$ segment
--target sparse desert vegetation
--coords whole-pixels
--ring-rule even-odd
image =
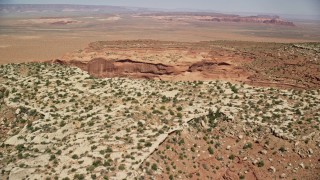
[[[221,177],[237,179],[249,179],[256,176],[268,179],[275,178],[296,178],[307,177],[311,179],[319,176],[319,165],[318,161],[320,144],[319,140],[320,106],[319,90],[287,90],[272,88],[254,87],[244,84],[234,84],[224,81],[197,81],[175,82],[156,80],[143,80],[123,78],[112,78],[98,79],[91,76],[77,68],[45,63],[25,63],[17,64],[0,65],[1,127],[1,153],[0,160],[1,177],[12,179],[64,179],[115,179],[141,179],[151,177],[158,179],[207,179]]]

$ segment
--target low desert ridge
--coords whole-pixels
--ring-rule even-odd
[[[287,88],[312,89],[318,89],[320,86],[319,71],[320,65],[319,43],[272,43],[237,41],[219,41],[189,42],[157,41],[153,40],[137,40],[133,41],[101,41],[90,43],[86,48],[73,52],[67,53],[53,62],[61,64],[65,64],[78,67],[96,77],[122,77],[156,79],[180,81],[207,80],[225,80],[233,82],[243,82],[251,85]]]

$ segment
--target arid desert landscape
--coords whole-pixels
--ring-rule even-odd
[[[275,179],[318,180],[320,176],[320,20],[294,18],[289,16],[252,14],[248,15],[232,13],[179,11],[119,6],[75,5],[24,5],[0,4],[0,179],[47,179],[129,179],[181,179],[264,180]]]
[[[90,43],[98,41],[131,40],[147,39],[167,41],[191,42],[225,40],[234,41],[277,42],[283,43],[302,42],[320,42],[320,37],[319,32],[320,26],[320,22],[315,20],[298,20],[294,22],[271,16],[261,17],[258,16],[249,18],[235,18],[236,15],[209,13],[181,13],[153,12],[150,10],[113,7],[58,5],[39,5],[35,6],[2,5],[0,12],[0,63],[40,61],[54,59],[67,53],[76,51],[84,48]],[[225,21],[217,19],[225,17]]]

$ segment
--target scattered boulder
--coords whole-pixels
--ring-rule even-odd
[[[260,153],[264,155],[268,154],[267,153],[267,150],[261,150]]]
[[[276,168],[272,166],[270,166],[268,170],[270,172],[275,173],[276,172]]]
[[[300,163],[299,165],[303,170],[305,167],[304,163]]]
[[[21,111],[19,107],[15,112],[15,114],[20,114],[20,110]]]
[[[207,124],[202,120],[201,122],[201,126],[206,129],[208,128]]]
[[[284,173],[283,172],[280,176],[280,178],[286,178],[288,176]]]

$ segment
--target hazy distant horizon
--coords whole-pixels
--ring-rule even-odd
[[[88,0],[53,0],[49,1],[37,0],[0,0],[0,4],[63,4],[96,5],[124,6],[131,7],[154,8],[160,9],[176,10],[192,10],[207,11],[230,12],[259,13],[264,14],[280,14],[297,15],[312,16],[316,16],[320,18],[320,0],[252,0],[238,1],[240,0],[228,0],[228,2],[220,0],[186,0],[182,2],[175,0],[164,0],[160,1],[152,0],[136,0],[132,1],[124,0],[109,0],[108,2],[101,0],[92,1]]]

